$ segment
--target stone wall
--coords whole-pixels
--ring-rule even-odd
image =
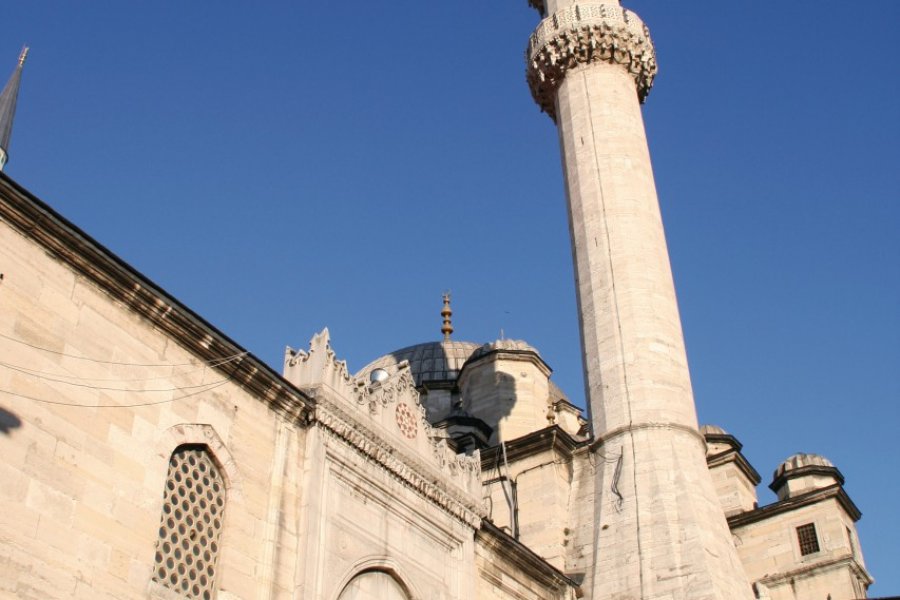
[[[789,510],[777,511],[779,503],[733,519],[732,530],[739,555],[750,579],[756,583],[760,597],[775,600],[793,600],[807,598],[865,598],[865,589],[872,581],[865,569],[863,558],[858,546],[854,521],[843,505],[837,488],[823,491],[823,498],[810,498],[810,502],[793,507]],[[798,537],[798,527],[813,525],[818,550],[804,555]],[[754,518],[758,514],[767,518]]]
[[[297,543],[296,521],[291,512],[301,494],[297,465],[304,459],[305,431],[284,414],[228,377],[246,357],[240,353],[212,361],[200,358],[33,241],[4,222],[0,226],[2,266],[0,337],[0,406],[6,414],[4,431],[0,436],[0,471],[4,482],[0,489],[0,591],[21,598],[146,598],[150,588],[169,457],[180,444],[204,444],[220,466],[227,488],[217,579],[223,597],[266,597],[293,588],[292,554]]]
[[[406,366],[385,382],[373,383],[352,378],[330,349],[326,332],[315,336],[309,352],[291,351],[286,362],[291,384],[5,177],[0,174],[0,300],[0,527],[0,596],[23,598],[160,598],[213,597],[225,600],[287,598],[362,599],[389,593],[399,598],[568,598],[574,588],[565,577],[525,547],[483,523],[480,458],[454,455],[441,431],[430,428]]]
[[[484,600],[570,600],[580,596],[580,591],[574,583],[542,560],[528,548],[491,526],[486,526],[478,531],[475,541],[477,577],[476,588],[477,598]]]

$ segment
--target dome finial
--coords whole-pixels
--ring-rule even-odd
[[[27,55],[29,51],[29,47],[27,45],[23,47],[19,57],[19,61],[18,62],[19,66],[23,66],[27,57]]]
[[[444,341],[449,341],[450,337],[454,330],[451,321],[452,311],[450,307],[451,295],[449,291],[443,294],[443,306],[441,313],[443,320],[441,331],[444,337]]]

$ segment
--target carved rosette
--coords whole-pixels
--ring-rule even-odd
[[[601,62],[622,65],[634,78],[639,100],[643,102],[650,90],[657,71],[656,55],[647,27],[633,12],[611,4],[582,3],[566,8],[543,20],[530,38],[527,54],[527,78],[533,97],[539,106],[555,120],[555,95],[567,72],[580,65]]]

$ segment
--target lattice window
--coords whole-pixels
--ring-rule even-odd
[[[216,568],[225,502],[225,485],[219,470],[203,446],[181,446],[174,451],[170,459],[164,497],[163,509],[156,551],[153,580],[185,597],[207,600],[213,598]]]
[[[818,552],[820,549],[816,531],[815,524],[811,523],[796,528],[801,554],[804,556]]]

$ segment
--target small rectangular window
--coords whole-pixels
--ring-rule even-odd
[[[818,552],[820,549],[817,537],[816,529],[814,523],[810,523],[796,528],[801,555],[804,556]]]

